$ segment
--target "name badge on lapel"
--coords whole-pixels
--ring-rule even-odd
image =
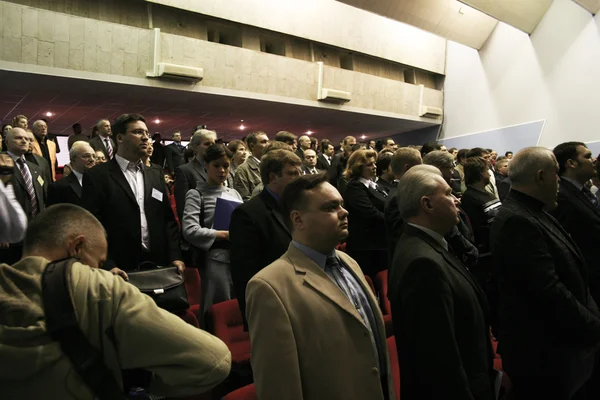
[[[152,197],[160,202],[164,201],[163,200],[163,193],[160,191],[154,188],[152,190]]]
[[[38,174],[37,180],[41,187],[42,186],[44,185],[44,181],[42,177],[39,175]]]

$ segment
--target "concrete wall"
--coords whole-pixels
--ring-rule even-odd
[[[47,73],[60,75],[64,72],[52,68],[114,75],[121,81],[123,77],[142,79],[150,86],[154,82],[145,78],[146,72],[152,70],[153,52],[153,30],[144,29],[19,5],[9,2],[0,2],[0,20],[3,28],[0,38],[0,61],[48,67]],[[268,54],[262,52],[166,33],[161,33],[162,44],[161,61],[203,68],[205,79],[196,86],[237,91],[240,96],[272,95],[279,96],[287,102],[311,102],[318,107],[323,105],[317,102],[317,63]],[[325,66],[324,87],[349,91],[353,94],[351,107],[395,114],[417,119],[420,95],[418,86],[357,72]],[[441,91],[425,89],[425,105],[441,107],[443,100]],[[181,85],[173,84],[173,88],[182,89]]]

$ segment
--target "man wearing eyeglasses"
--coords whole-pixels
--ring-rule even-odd
[[[117,143],[117,150],[114,158],[83,173],[82,205],[93,213],[102,224],[107,232],[108,246],[108,260],[105,264],[108,270],[115,267],[125,271],[134,270],[141,262],[149,261],[161,266],[173,265],[183,271],[184,265],[180,254],[178,229],[170,204],[163,174],[157,169],[144,166],[141,160],[145,154],[150,139],[144,117],[138,114],[123,114],[114,121],[112,131]]]
[[[92,147],[86,141],[76,141],[72,146],[69,152],[70,160],[70,165],[72,173],[54,183],[50,184],[48,190],[48,206],[61,203],[68,203],[82,206],[81,195],[82,197],[82,183],[84,171],[95,166],[95,153]]]

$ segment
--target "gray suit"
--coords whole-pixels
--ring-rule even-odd
[[[102,151],[105,155],[107,161],[111,159],[106,148],[104,140],[106,140],[100,136],[96,136],[96,137],[89,139],[89,143],[94,150],[95,151]],[[116,153],[116,147],[115,143],[112,138],[108,137],[111,144],[113,152],[113,158]]]

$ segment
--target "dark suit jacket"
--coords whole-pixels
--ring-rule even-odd
[[[29,161],[26,161],[30,171],[32,178],[33,187],[35,192],[38,205],[38,213],[44,210],[46,202],[47,187],[50,181],[46,180],[44,176],[44,171],[40,169],[37,165]],[[27,215],[28,221],[31,220],[32,216],[31,200],[27,191],[26,185],[20,170],[15,162],[12,180],[15,197]],[[40,176],[43,181],[43,186],[40,182]]]
[[[310,174],[309,170],[304,164],[302,167],[302,173],[305,174]],[[325,171],[321,170],[315,166],[315,168],[317,173],[317,175]]]
[[[511,186],[511,182],[509,177],[502,177],[499,173],[496,177],[496,186],[497,188],[500,201],[503,202],[504,200],[507,196],[510,190]]]
[[[286,217],[282,215],[278,204],[274,197],[265,189],[260,194],[235,209],[231,217],[230,232],[230,243],[231,273],[235,291],[241,310],[243,318],[246,325],[245,304],[246,285],[253,276],[262,269],[283,255],[287,250],[292,237],[285,223]]]
[[[392,194],[395,190],[397,186],[397,181],[395,181],[389,182],[383,179],[378,179],[377,183],[378,187],[382,189],[388,196]]]
[[[399,241],[388,277],[388,297],[391,303],[393,323],[401,372],[401,400],[464,399],[493,400],[493,352],[490,343],[487,301],[483,292],[470,273],[461,262],[429,235],[415,227],[407,225]]]
[[[181,151],[178,146],[174,142],[164,147],[164,152],[165,156],[166,166],[170,174],[174,174],[177,167],[179,167],[183,162],[183,156],[184,146]]]
[[[581,251],[585,259],[589,272],[589,278],[590,292],[596,303],[600,305],[600,261],[598,258],[598,250],[600,247],[600,212],[584,194],[581,190],[577,189],[572,183],[562,178],[560,182],[560,190],[558,196],[558,206],[552,213],[571,236]]]
[[[77,178],[73,172],[71,174],[49,185],[48,192],[48,206],[55,205],[53,204],[68,203],[83,206],[81,199],[82,193],[82,188]]]
[[[43,181],[48,182],[48,186],[52,181],[52,171],[49,164],[47,160],[41,156],[31,153],[25,155],[26,160],[31,162],[35,164],[40,168],[42,175]]]
[[[108,162],[110,159],[104,143],[104,138],[100,137],[101,136],[92,137],[89,141],[90,146],[95,150],[93,151],[101,151],[103,152]],[[113,158],[115,154],[116,156],[116,151],[117,151],[115,143],[112,138],[109,137],[113,152]]]
[[[82,193],[82,199],[84,207],[94,214],[104,226],[108,237],[108,256],[120,269],[130,270],[136,267],[142,261],[141,226],[139,208],[129,184],[115,159],[94,167],[84,173]],[[181,260],[181,256],[178,229],[169,201],[164,177],[160,171],[155,168],[143,167],[145,192],[144,203],[149,232],[150,252],[147,258],[160,265],[165,266],[175,260]],[[163,197],[159,201],[156,196]]]
[[[387,246],[385,234],[384,211],[385,202],[387,197],[380,191],[374,189],[368,188],[361,182],[357,179],[351,179],[348,183],[345,191],[343,195],[344,201],[344,206],[348,212],[349,236],[347,239],[347,245],[348,249],[353,251],[372,250],[385,250]]]
[[[338,182],[342,175],[347,163],[347,159],[345,158],[343,153],[338,153],[333,156],[331,165],[328,170],[329,178],[329,182],[336,187],[338,187]]]
[[[500,296],[499,327],[499,352],[502,356],[504,367],[511,379],[518,378],[525,380],[535,376],[553,380],[563,393],[574,393],[590,375],[593,367],[593,355],[591,347],[600,344],[600,321],[597,308],[588,291],[588,269],[584,259],[577,246],[558,222],[544,210],[542,202],[512,189],[494,221],[491,232],[492,255],[495,263]]]
[[[319,169],[324,171],[328,171],[331,164],[329,163],[324,154],[320,153],[319,153],[317,157],[317,162],[316,166],[318,170]]]

